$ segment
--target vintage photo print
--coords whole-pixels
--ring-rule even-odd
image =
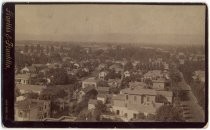
[[[5,126],[12,127],[105,127],[123,127],[127,128],[150,127],[150,128],[165,127],[171,128],[178,127],[192,128],[203,127],[206,125],[208,117],[208,85],[207,77],[208,73],[207,58],[208,49],[207,38],[207,6],[202,3],[198,4],[139,3],[47,3],[7,3],[3,5],[3,78],[3,119]]]

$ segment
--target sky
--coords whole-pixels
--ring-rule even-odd
[[[205,40],[205,6],[185,5],[180,6],[174,5],[132,5],[88,4],[89,5],[82,4],[50,5],[16,5],[15,10],[15,26],[16,40],[33,40],[56,41],[71,41],[94,42],[126,42],[133,43],[176,44],[204,44]]]

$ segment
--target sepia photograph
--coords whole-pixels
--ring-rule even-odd
[[[195,5],[138,4],[15,4],[15,40],[14,69],[15,73],[14,94],[14,121],[23,122],[27,121],[44,122],[152,122],[206,122],[207,95],[206,58],[205,52],[206,40],[206,5]]]

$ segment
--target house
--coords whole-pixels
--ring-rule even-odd
[[[82,71],[88,73],[89,73],[89,69],[87,68],[82,68]]]
[[[108,79],[108,85],[111,87],[119,87],[121,83],[121,79]]]
[[[140,88],[144,88],[148,85],[147,84],[143,82],[139,82],[135,81],[133,82],[129,82],[129,88],[134,88],[138,87]]]
[[[124,74],[125,79],[126,77],[130,77],[131,75],[129,71],[125,71]]]
[[[103,63],[99,64],[99,65],[97,69],[100,71],[106,68],[106,65]]]
[[[81,66],[77,63],[74,63],[74,67],[77,69]]]
[[[71,58],[69,57],[63,57],[62,60],[63,62],[70,61],[71,61]]]
[[[103,71],[99,72],[99,76],[98,76],[100,80],[101,78],[103,81],[108,74],[108,71]]]
[[[36,68],[33,66],[25,66],[24,68],[19,71],[23,74],[28,73],[36,73]]]
[[[134,119],[138,118],[138,114],[141,113],[143,113],[146,117],[148,114],[152,114],[155,115],[158,108],[164,104],[165,103],[162,103],[156,102],[156,97],[158,94],[156,90],[152,89],[149,89],[137,87],[135,88],[127,88],[120,91],[120,94],[116,95],[113,95],[112,99],[113,103],[113,112],[117,115],[126,120]],[[161,92],[166,95],[168,93],[164,91],[165,93]],[[168,97],[170,100],[169,94]]]
[[[123,68],[122,65],[118,64],[114,64],[110,66],[109,69],[111,70],[115,70],[115,73],[119,73],[123,72]]]
[[[97,88],[97,79],[96,81],[95,77],[91,77],[82,81],[82,87],[83,89],[89,86],[95,86],[93,87]]]
[[[169,70],[169,64],[165,63],[164,66],[164,70]]]
[[[73,76],[78,74],[79,70],[80,69],[74,69],[72,70],[67,70],[67,74],[70,75],[72,75]]]
[[[48,63],[46,64],[49,69],[55,69],[63,67],[62,66],[62,64],[58,63]]]
[[[78,102],[82,101],[83,97],[88,93],[94,90],[96,91],[96,88],[93,86],[88,86],[82,89],[82,90],[78,92],[77,96],[77,100]]]
[[[88,103],[88,110],[94,110],[99,102],[99,100],[91,99],[90,99]]]
[[[156,91],[157,95],[161,95],[167,99],[167,102],[172,103],[173,101],[173,92],[172,91],[168,91],[160,90],[161,91]],[[157,98],[157,97],[156,96],[156,98]]]
[[[109,94],[110,90],[109,91],[109,87],[97,87],[97,90],[99,94]]]
[[[195,71],[192,77],[194,80],[200,81],[204,83],[205,83],[205,71],[200,70],[196,70],[198,71]]]
[[[16,96],[16,101],[21,101],[26,99],[26,97],[24,96],[18,96],[17,98]]]
[[[31,92],[39,94],[45,89],[46,89],[46,86],[39,85],[35,85],[23,84],[17,84],[16,86],[20,91],[21,94],[31,93]]]
[[[147,79],[151,79],[154,80],[159,78],[163,78],[164,76],[164,75],[161,70],[153,70],[149,71],[143,75],[143,80]]]
[[[166,80],[164,78],[160,78],[156,80],[152,80],[153,85],[152,86],[153,89],[162,90],[166,89],[165,88],[165,86]]]
[[[66,103],[66,102],[63,98],[59,98],[55,100],[55,102],[59,107],[60,112],[62,110],[64,110]]]
[[[33,67],[37,68],[41,68],[42,69],[47,67],[46,64],[32,64]]]
[[[24,100],[15,102],[15,121],[41,121],[42,119],[50,117],[50,101],[46,100],[31,99],[28,99]]]
[[[108,96],[107,94],[98,94],[97,96],[97,100],[101,101],[104,105],[105,104],[107,100]]]
[[[31,78],[30,74],[26,73],[28,74],[19,74],[15,75],[15,83],[18,84],[30,84],[31,80]]]
[[[183,59],[179,59],[179,64],[183,65],[185,62],[185,60]]]
[[[135,68],[140,62],[138,61],[133,61],[132,64]]]

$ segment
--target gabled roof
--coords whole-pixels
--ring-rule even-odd
[[[32,99],[24,99],[26,100],[18,101],[15,103],[15,108],[21,109],[28,110],[38,107],[43,107],[45,102],[51,102],[47,100]]]
[[[21,84],[17,84],[17,88],[21,89],[19,90],[32,91],[43,91],[41,90],[46,89],[46,86],[36,85],[31,85]]]
[[[120,83],[121,81],[121,79],[108,79],[108,83],[115,82]]]
[[[87,93],[93,90],[96,90],[94,86],[88,86],[84,88],[83,91],[85,93]]]
[[[107,98],[107,94],[98,94],[97,97],[102,98]]]
[[[132,87],[145,87],[146,85],[147,84],[143,82],[139,82],[135,81],[136,82],[129,82],[129,86]]]
[[[111,69],[122,69],[122,66],[118,64],[114,64],[109,67]]]
[[[112,98],[112,100],[125,100],[126,99],[124,94],[116,94],[118,95],[113,95]]]
[[[108,92],[109,91],[109,87],[98,87],[97,90],[100,91]]]
[[[173,96],[173,92],[171,91],[157,91],[157,94],[160,95],[167,97],[172,97]]]
[[[156,80],[152,80],[153,83],[165,83],[167,81],[163,78],[159,78]]]
[[[98,81],[94,78],[96,77],[92,77],[88,78],[82,81],[85,82],[96,82]]]
[[[149,89],[136,87],[136,88],[131,89],[133,88],[126,88],[121,90],[121,93],[124,94],[139,95],[155,95],[153,96],[157,95],[156,91],[153,89]]]
[[[29,79],[30,78],[30,74],[17,74],[16,76],[15,74],[15,79]]]

